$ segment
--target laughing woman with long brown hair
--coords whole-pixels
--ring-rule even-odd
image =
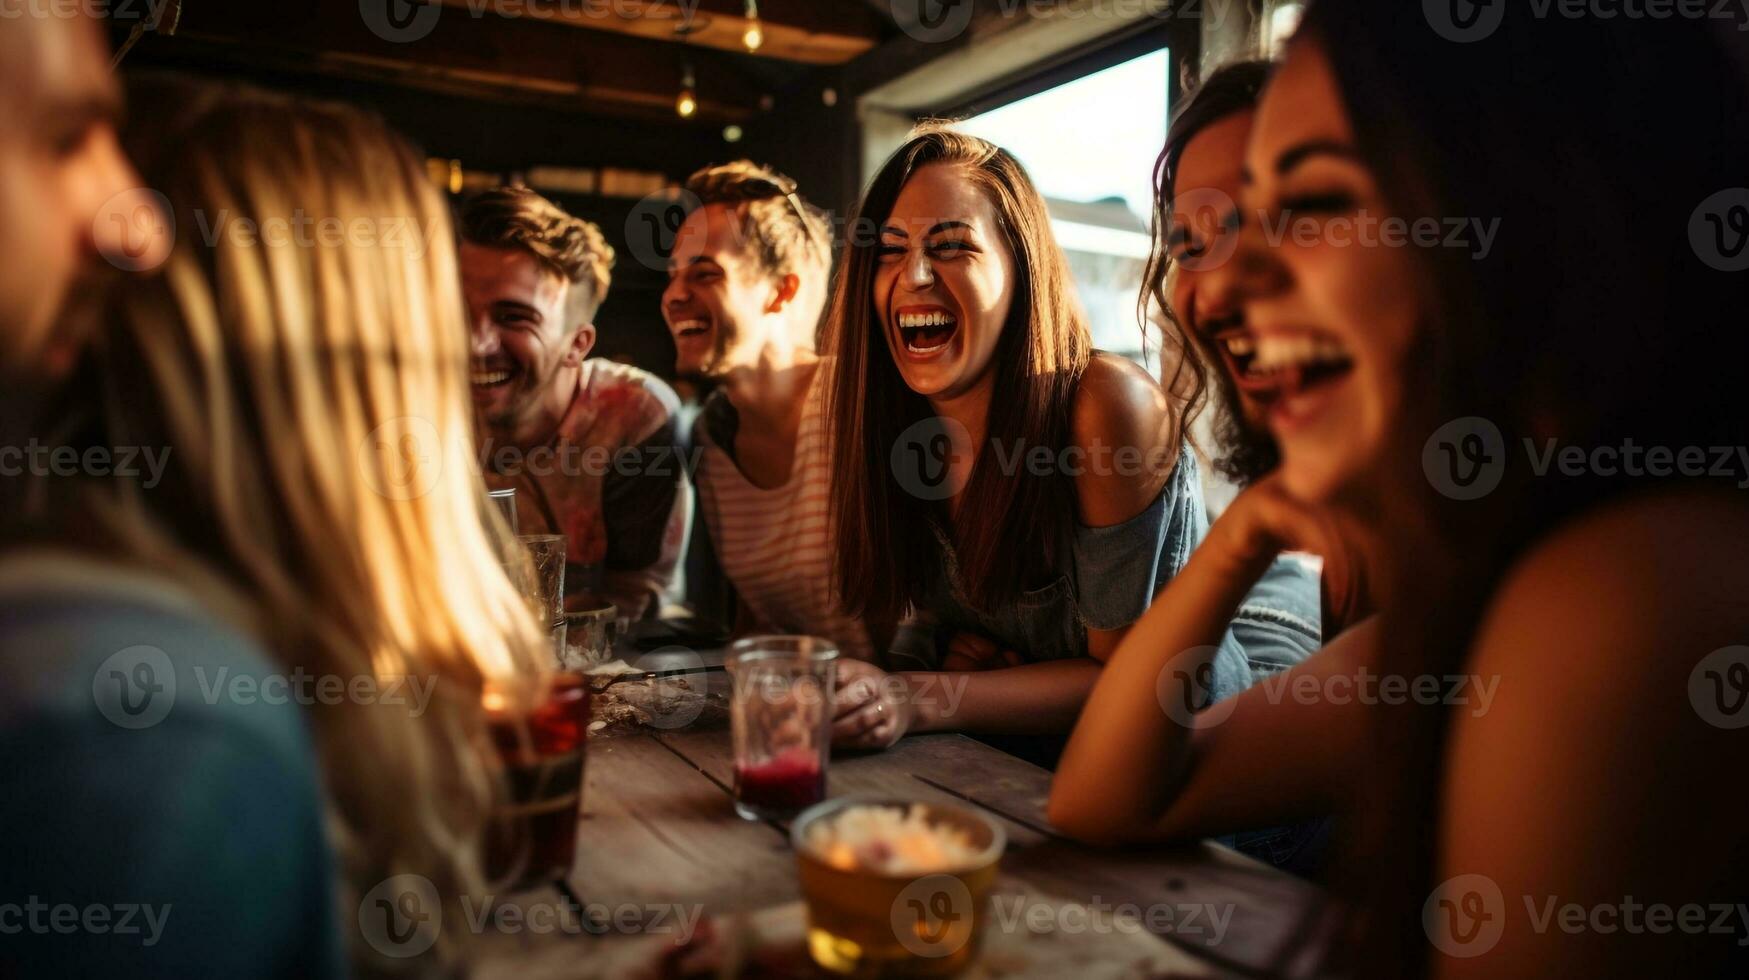
[[[883,747],[910,731],[952,729],[997,734],[1066,733],[1109,652],[1199,541],[1207,526],[1194,459],[1184,447],[1181,406],[1138,366],[1094,350],[1042,198],[1014,156],[990,143],[939,125],[927,125],[894,154],[874,180],[856,219],[826,324],[834,453],[833,490],[837,589],[879,636],[909,617],[887,657],[892,676],[869,664],[846,664],[836,731],[840,744]],[[1223,696],[1249,685],[1253,675],[1240,642],[1228,635],[1213,666],[1212,695]],[[1286,647],[1290,663],[1316,643],[1314,627]]]

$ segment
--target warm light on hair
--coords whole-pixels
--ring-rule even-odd
[[[259,639],[283,669],[344,678],[418,678],[436,685],[424,714],[388,704],[316,704],[306,710],[323,762],[333,834],[354,908],[362,891],[398,872],[431,878],[455,915],[460,896],[484,892],[480,853],[496,782],[480,698],[486,686],[528,694],[545,677],[544,640],[500,564],[499,529],[482,521],[484,488],[472,462],[463,309],[446,207],[419,159],[376,120],[346,108],[231,93],[152,121],[153,145],[137,151],[147,181],[171,201],[181,234],[159,276],[129,283],[112,298],[90,367],[106,436],[115,445],[169,446],[169,468],[158,487],[112,479],[84,488],[81,504],[112,552],[188,585]],[[220,233],[209,242],[193,232],[197,216],[224,215],[265,228],[294,216],[342,228],[340,236],[277,240]],[[466,930],[444,929],[432,957],[453,958]],[[370,950],[354,944],[354,966],[383,967]],[[422,959],[419,973],[444,972]]]
[[[503,187],[485,191],[469,200],[462,210],[458,223],[462,241],[487,248],[518,249],[535,257],[546,270],[571,285],[566,307],[572,318],[567,328],[592,322],[608,292],[616,254],[597,225],[571,215],[540,194],[523,187]]]

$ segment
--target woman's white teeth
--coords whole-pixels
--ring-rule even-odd
[[[1255,339],[1255,356],[1250,366],[1253,371],[1267,371],[1289,367],[1347,363],[1350,358],[1341,345],[1330,339],[1306,335],[1260,336]],[[1244,356],[1233,350],[1231,340],[1228,349],[1238,356]]]
[[[944,312],[901,314],[898,319],[898,323],[901,328],[917,328],[938,327],[950,325],[957,323],[956,319],[951,315]]]
[[[1229,338],[1225,341],[1226,348],[1230,354],[1236,357],[1245,357],[1255,353],[1256,347],[1250,337],[1237,336]]]
[[[495,372],[475,372],[471,374],[471,382],[475,385],[488,385],[500,383],[510,378],[510,371],[497,371]]]

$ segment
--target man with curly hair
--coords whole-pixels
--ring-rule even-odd
[[[460,216],[460,266],[472,337],[472,394],[488,485],[515,488],[521,533],[557,533],[567,537],[567,605],[585,592],[612,600],[621,616],[638,619],[651,612],[672,578],[682,546],[689,498],[676,437],[677,397],[665,383],[645,371],[603,359],[587,359],[597,335],[593,320],[608,291],[614,252],[597,228],[527,188],[498,188],[470,199]]]

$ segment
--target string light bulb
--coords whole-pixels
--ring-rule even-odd
[[[743,36],[743,42],[748,52],[757,52],[764,43],[764,34],[758,12],[757,0],[746,0],[745,9],[745,17],[749,23]]]
[[[676,112],[682,119],[689,119],[696,113],[698,106],[696,94],[696,80],[692,66],[688,63],[684,70],[681,90],[676,101]]]

